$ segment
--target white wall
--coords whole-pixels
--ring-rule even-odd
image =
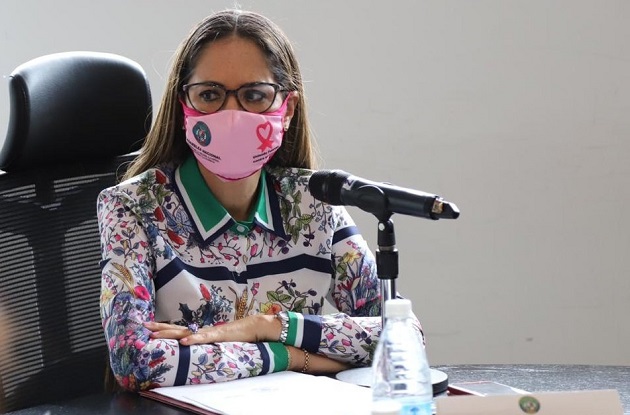
[[[280,24],[295,43],[306,81],[311,114],[325,168],[340,168],[359,176],[440,194],[458,205],[463,213],[457,221],[429,221],[394,214],[400,261],[399,289],[412,300],[428,336],[428,351],[432,364],[534,362],[630,364],[630,222],[624,208],[630,201],[630,2],[623,0],[517,0],[269,1],[241,1],[242,8],[260,11]],[[157,105],[172,53],[192,25],[210,12],[232,6],[234,2],[189,0],[75,1],[3,0],[0,10],[0,74],[6,76],[19,64],[40,55],[67,50],[92,50],[119,53],[137,61],[147,70]],[[349,208],[372,247],[376,247],[376,218],[355,208]],[[5,129],[8,118],[7,81],[0,83],[0,129]]]

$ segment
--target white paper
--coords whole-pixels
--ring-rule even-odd
[[[576,391],[529,393],[525,395],[501,395],[481,397],[477,396],[448,396],[435,399],[437,415],[523,415],[527,414],[550,415],[623,415],[619,394],[616,390],[595,390],[591,391]],[[529,407],[521,408],[522,404],[527,404],[523,399],[530,399]],[[531,398],[535,399],[539,407],[536,411],[532,403]]]
[[[371,406],[371,389],[323,376],[308,375],[289,371],[270,374],[220,383],[157,388],[152,391],[223,415],[250,415],[254,413],[281,415],[323,415],[369,415]]]

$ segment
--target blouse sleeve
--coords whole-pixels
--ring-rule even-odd
[[[343,207],[333,207],[331,213],[334,230],[331,257],[334,274],[333,284],[329,298],[339,312],[320,316],[302,314],[289,312],[289,329],[286,343],[316,353],[356,366],[370,366],[382,328],[380,281],[377,274],[375,258],[364,239],[359,233],[352,219]],[[420,323],[416,318],[416,326],[422,335]]]
[[[230,342],[188,346],[182,346],[174,339],[151,339],[143,323],[154,320],[155,304],[155,288],[152,279],[155,273],[154,254],[141,218],[134,214],[134,201],[118,188],[109,188],[100,193],[97,203],[97,207],[102,253],[102,282],[100,306],[103,327],[109,350],[110,365],[119,384],[126,389],[136,391],[161,386],[220,382],[278,371],[286,370],[288,362],[288,353],[284,345],[276,342],[264,343]]]

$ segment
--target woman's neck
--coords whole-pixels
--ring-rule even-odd
[[[259,171],[251,176],[240,180],[228,182],[223,181],[199,164],[200,172],[206,183],[211,190],[215,197],[232,217],[234,219],[238,221],[244,221],[248,219],[255,203],[260,176],[261,172]]]

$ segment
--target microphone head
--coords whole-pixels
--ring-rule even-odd
[[[341,190],[344,183],[350,175],[342,170],[320,170],[313,173],[310,178],[308,184],[309,190],[314,197],[319,200],[332,205],[342,205],[344,204],[341,198]]]

